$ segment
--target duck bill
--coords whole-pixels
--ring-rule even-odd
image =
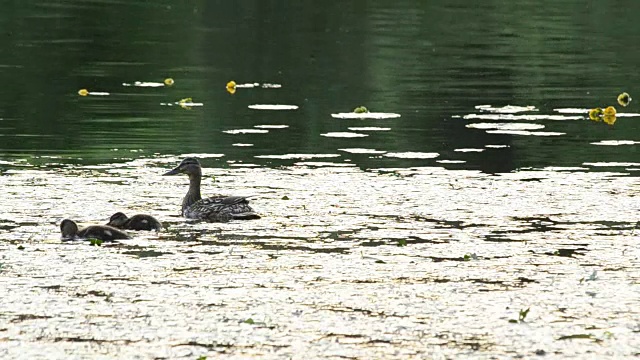
[[[163,176],[166,176],[180,174],[179,166],[163,174]]]

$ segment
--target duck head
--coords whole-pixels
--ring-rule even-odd
[[[185,158],[177,167],[163,174],[165,176],[169,175],[184,174],[188,174],[190,178],[195,175],[201,175],[201,168],[200,164],[198,160],[194,158]]]
[[[73,221],[68,219],[64,219],[60,224],[60,228],[62,235],[63,238],[72,238],[76,235],[78,231],[78,227],[76,223]]]
[[[128,218],[125,214],[121,212],[117,212],[111,216],[109,221],[106,225],[118,228],[124,226],[124,225],[128,219]]]

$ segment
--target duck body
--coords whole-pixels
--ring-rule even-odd
[[[159,231],[162,229],[162,223],[152,216],[144,214],[137,214],[131,217],[127,217],[124,213],[118,212],[113,214],[107,224],[109,226],[121,229],[132,230],[136,230]]]
[[[244,220],[259,219],[260,217],[249,205],[249,201],[247,198],[238,196],[215,196],[198,200],[190,204],[183,202],[182,209],[182,215],[187,218],[199,219],[216,222],[222,222],[232,220]]]
[[[249,206],[249,201],[246,197],[238,196],[227,196],[219,195],[203,199],[200,192],[201,177],[202,177],[200,162],[194,158],[186,158],[175,168],[163,175],[174,175],[183,173],[189,176],[190,184],[189,189],[182,203],[182,215],[187,218],[203,220],[211,222],[223,222],[231,220],[243,220],[260,219],[260,216]]]
[[[61,222],[60,227],[63,239],[98,239],[104,241],[111,241],[123,239],[131,239],[131,237],[126,233],[114,227],[103,225],[93,225],[80,229],[74,221],[66,219]]]

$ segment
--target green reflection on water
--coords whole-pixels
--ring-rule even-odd
[[[623,8],[607,0],[586,8],[582,2],[553,2],[519,5],[492,0],[471,6],[461,1],[348,3],[330,0],[320,8],[311,3],[295,5],[256,1],[218,4],[202,1],[119,2],[115,1],[91,2],[50,1],[7,4],[0,15],[0,23],[6,35],[0,39],[0,72],[5,80],[0,92],[0,151],[4,157],[28,157],[39,154],[71,156],[98,163],[117,159],[122,151],[136,150],[137,154],[224,153],[228,159],[275,166],[281,163],[256,159],[256,155],[299,153],[335,153],[338,148],[372,148],[392,152],[438,152],[444,160],[466,160],[464,164],[446,166],[506,172],[524,166],[575,166],[584,162],[629,160],[636,154],[635,147],[603,149],[587,145],[596,140],[619,139],[626,134],[638,133],[638,123],[624,118],[611,129],[581,122],[547,124],[547,130],[568,133],[559,139],[538,139],[471,131],[450,116],[473,112],[475,104],[534,105],[549,114],[554,107],[578,106],[587,107],[608,105],[622,89],[633,94],[633,84],[638,84],[637,74],[627,71],[635,65],[640,50],[628,46],[640,33],[632,14],[640,5],[632,3]],[[336,121],[329,114],[351,110],[363,103],[372,111],[402,113],[402,119],[365,122]],[[436,165],[433,160],[388,158],[345,153],[339,161],[349,159],[362,167]],[[325,139],[319,134],[346,131],[348,126],[378,126],[392,128],[361,139]],[[232,96],[224,88],[228,81],[281,83],[282,89],[240,89]],[[221,131],[265,125],[290,125],[266,134],[230,135]],[[175,85],[167,88],[122,87],[122,82],[161,81],[167,77],[175,78]],[[258,111],[247,108],[253,104],[288,104],[301,106],[298,111]],[[513,146],[496,151],[463,155],[453,152],[458,148],[482,148],[487,144],[509,144]],[[191,110],[159,105],[189,97],[205,105]],[[76,92],[81,88],[112,93],[104,97],[79,97]],[[593,17],[603,22],[615,21],[616,27],[594,27]],[[252,147],[233,147],[233,143],[252,143]]]

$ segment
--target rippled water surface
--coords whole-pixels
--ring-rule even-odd
[[[41,1],[7,5],[0,14],[0,77],[0,248],[0,358],[5,359],[133,358],[148,359],[257,358],[396,359],[419,358],[624,358],[640,356],[640,229],[638,225],[640,114],[636,99],[624,108],[615,99],[623,90],[639,98],[637,73],[640,5],[634,2],[545,2],[523,4],[489,1],[471,6],[465,1],[391,2],[296,4],[262,1],[226,3],[161,1]],[[188,156],[198,157],[203,164],[203,195],[218,193],[249,196],[261,220],[218,223],[187,222],[179,213],[188,178],[160,176]],[[153,214],[165,224],[162,232],[132,232],[133,239],[94,246],[85,241],[61,241],[58,225],[64,217],[83,225],[103,224],[116,212]],[[617,116],[589,118],[589,108],[616,106]],[[352,112],[364,105],[370,112]]]

